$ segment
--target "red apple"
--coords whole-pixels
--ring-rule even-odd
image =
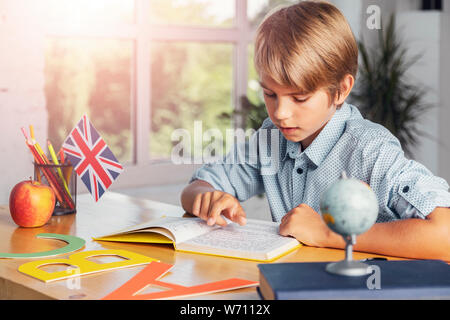
[[[39,227],[45,224],[51,218],[55,205],[55,194],[52,188],[37,181],[27,180],[29,181],[23,181],[14,186],[10,194],[9,205],[11,216],[16,224],[23,227]]]

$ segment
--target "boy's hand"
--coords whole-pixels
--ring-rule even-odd
[[[225,226],[228,224],[221,215],[241,225],[245,225],[246,221],[246,215],[238,200],[230,194],[215,190],[217,191],[200,193],[195,196],[193,207],[193,214],[206,221],[208,225],[213,225],[216,223],[221,226]]]
[[[293,236],[302,243],[306,245],[318,247],[323,247],[326,243],[331,231],[317,212],[306,204],[300,204],[300,205],[288,212],[282,219],[279,229],[279,233],[284,236]]]

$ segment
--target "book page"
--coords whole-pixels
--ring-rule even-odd
[[[206,222],[199,218],[189,218],[167,217],[162,218],[157,221],[153,221],[152,225],[161,227],[171,231],[174,236],[177,243],[183,242],[193,237],[201,236],[216,229],[220,228],[220,226],[208,226]]]
[[[113,236],[128,234],[134,234],[138,233],[142,234],[155,232],[156,233],[163,234],[177,243],[185,241],[190,238],[202,235],[216,229],[221,227],[219,226],[208,226],[205,221],[199,218],[193,218],[171,217],[167,216],[148,221],[116,232],[112,234],[100,236],[95,239],[100,240]]]
[[[202,235],[190,239],[184,242],[180,249],[186,248],[207,247],[225,251],[226,252],[234,252],[249,253],[250,256],[254,253],[266,254],[291,245],[296,245],[300,242],[293,238],[280,236],[278,232],[279,224],[274,222],[247,219],[247,223],[244,227],[232,222],[225,227],[219,228]],[[237,254],[241,256],[246,256],[246,254]]]

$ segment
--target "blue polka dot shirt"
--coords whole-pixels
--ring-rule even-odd
[[[211,184],[214,188],[231,194],[240,201],[244,201],[257,194],[265,193],[271,209],[272,220],[279,222],[283,216],[298,205],[305,203],[320,213],[320,196],[334,182],[340,178],[343,171],[350,177],[362,180],[371,186],[377,197],[379,205],[379,214],[376,222],[385,222],[408,218],[424,218],[437,207],[450,207],[450,199],[449,186],[445,180],[432,174],[426,167],[416,161],[405,158],[399,141],[384,127],[363,118],[355,106],[344,103],[311,144],[302,152],[300,143],[287,140],[268,117],[261,126],[245,143],[236,144],[220,162],[206,164],[195,171],[190,181],[203,180]]]

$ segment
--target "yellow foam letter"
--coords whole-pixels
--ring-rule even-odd
[[[92,251],[79,252],[71,255],[68,259],[53,259],[33,261],[23,264],[17,269],[23,273],[31,276],[45,282],[65,279],[93,273],[127,267],[135,266],[149,263],[152,261],[158,261],[158,260],[139,254],[125,250],[96,250]],[[86,259],[94,256],[117,256],[125,259],[123,260],[100,264]],[[69,266],[67,270],[52,272],[50,273],[39,268],[46,265],[62,265],[60,264]]]

